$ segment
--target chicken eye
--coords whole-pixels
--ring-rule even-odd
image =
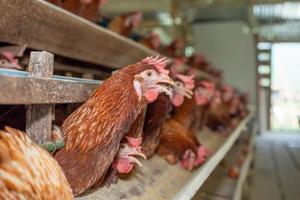
[[[150,75],[151,77],[153,73],[152,72],[152,71],[148,71],[147,70],[146,75],[150,77]]]

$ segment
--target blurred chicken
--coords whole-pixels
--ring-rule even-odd
[[[206,149],[202,146],[196,143],[190,136],[189,130],[173,119],[168,119],[163,125],[160,132],[161,136],[160,143],[157,152],[160,155],[165,158],[166,161],[171,164],[177,164],[180,160],[182,167],[188,170],[192,170],[204,162],[206,158],[207,154]]]
[[[38,145],[31,141],[29,137],[24,133],[16,129],[5,127],[5,130],[0,131],[0,199],[6,200],[15,199],[38,200],[53,200],[60,199],[69,200],[73,199],[72,190],[62,170],[56,161],[52,157],[52,156],[38,146]]]
[[[149,48],[157,51],[158,50],[159,50],[161,43],[159,35],[154,32],[150,32],[146,37],[141,37],[143,38],[138,39],[138,42]]]
[[[205,125],[206,125],[213,130],[218,131],[219,131],[225,134],[229,133],[229,131],[231,124],[231,115],[230,106],[233,95],[233,90],[230,86],[226,85],[227,86],[224,85],[220,88],[218,88],[211,102],[210,107],[205,117]]]
[[[51,3],[63,8],[64,9],[69,11],[86,19],[92,21],[96,20],[98,13],[99,7],[106,3],[107,0],[47,0]]]
[[[0,47],[0,68],[12,69],[19,70],[23,70],[23,68],[19,63],[19,59],[16,57],[22,57],[26,49],[27,45],[22,45],[24,46],[6,46]]]
[[[179,106],[184,102],[184,97],[191,98],[192,94],[192,90],[194,86],[193,82],[192,77],[187,77],[182,75],[178,77],[184,77],[185,79],[174,78],[175,82],[172,92],[173,93],[172,97],[169,97],[164,94],[160,95],[156,101],[148,105],[148,106],[143,133],[143,144],[142,142],[143,149],[143,153],[148,157],[154,154],[159,144],[160,140],[160,129],[172,107],[172,106]],[[186,82],[183,81],[186,80]]]
[[[209,106],[209,102],[211,99],[213,95],[214,91],[214,84],[206,80],[204,81],[197,81],[197,86],[194,91],[195,91],[192,99],[189,99],[184,102],[181,106],[175,109],[175,113],[173,117],[173,119],[180,123],[181,124],[189,130],[191,130],[188,132],[192,134],[189,136],[194,139],[196,143],[198,143],[196,138],[195,135],[200,128],[203,123],[203,120],[206,112]]]
[[[175,58],[184,56],[185,55],[184,50],[185,52],[185,43],[184,39],[180,38],[176,38],[171,44],[164,49],[162,53],[167,56]]]
[[[136,12],[132,12],[128,13],[118,16],[110,21],[107,28],[117,33],[126,37],[128,37],[132,34],[134,29],[139,26],[142,20],[142,14],[141,12],[135,11]]]
[[[173,80],[168,77],[168,70],[164,69],[168,59],[162,58],[162,59],[147,57],[140,62],[120,69],[100,85],[87,101],[67,118],[62,125],[62,130],[64,134],[66,147],[57,152],[55,157],[63,169],[75,195],[79,194],[95,185],[100,185],[119,150],[120,143],[123,138],[130,130],[132,125],[144,108],[146,104],[155,101],[160,93],[170,93],[166,84],[173,84]]]
[[[188,59],[187,64],[193,67],[194,67],[199,70],[204,71],[207,69],[208,63],[204,55],[200,54],[195,54],[193,55]]]
[[[213,85],[205,82],[201,87],[197,87],[194,94],[192,99],[185,100],[181,106],[175,109],[175,114],[170,119],[165,122],[161,131],[161,141],[158,149],[158,153],[165,158],[168,162],[172,164],[177,163],[180,159],[182,166],[186,169],[191,170],[198,166],[204,162],[207,155],[205,148],[200,144],[195,134],[198,130],[199,123],[197,122],[200,120],[198,115],[200,110],[199,106],[202,106],[208,103],[209,99],[212,95],[211,93]],[[197,131],[191,132],[194,126],[197,126]],[[182,77],[183,80],[186,79]],[[207,92],[202,92],[207,90]]]

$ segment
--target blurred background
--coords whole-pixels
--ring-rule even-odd
[[[266,0],[150,0],[110,0],[100,8],[100,12],[109,16],[116,16],[126,12],[139,10],[143,12],[143,20],[137,31],[144,34],[152,30],[160,36],[161,43],[167,45],[175,38],[182,38],[186,42],[185,55],[189,56],[196,52],[202,52],[212,64],[223,71],[225,80],[236,87],[249,93],[253,104],[258,103],[259,119],[261,131],[269,130],[287,130],[292,131],[299,130],[300,112],[299,104],[300,86],[298,79],[300,75],[299,61],[300,45],[300,2],[296,1]]]

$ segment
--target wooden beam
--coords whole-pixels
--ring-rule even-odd
[[[22,45],[27,44],[29,48],[46,51],[66,57],[86,62],[102,65],[111,68],[119,68],[136,62],[149,55],[156,54],[155,52],[147,48],[142,45],[94,24],[47,2],[42,0],[23,0],[20,4],[20,0],[0,0],[0,11],[1,15],[0,22],[0,32],[1,34],[0,41]]]
[[[26,133],[28,133],[31,139],[37,143],[37,144],[41,144],[48,141],[51,141],[52,117],[53,112],[53,108],[51,104],[42,104],[38,105],[26,105]],[[53,54],[46,52],[36,52],[32,51],[30,55],[30,60],[28,69],[29,71],[28,76],[37,78],[46,79],[51,79],[53,72],[53,68],[54,58]]]
[[[61,62],[56,59],[54,62],[54,73],[57,71],[67,72],[83,74],[90,73],[96,76],[102,77],[106,77],[111,73],[102,71],[99,69],[95,69],[91,68],[83,67],[78,64],[76,65],[66,64]],[[23,57],[22,58],[21,63],[23,66],[27,66],[29,62],[29,56],[25,56]]]
[[[99,85],[101,83],[100,81],[88,80],[67,77],[55,76],[51,79],[41,79],[30,77],[26,77],[28,73],[11,70],[6,70],[0,69],[0,84],[2,88],[0,98],[0,104],[42,104],[65,103],[77,103],[85,101],[90,95]]]

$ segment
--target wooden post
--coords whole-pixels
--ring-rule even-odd
[[[41,104],[39,105],[28,105],[26,112],[26,131],[29,135],[32,140],[39,144],[41,144],[47,141],[50,141],[51,139],[53,107],[51,104]],[[46,79],[51,79],[53,72],[53,68],[54,58],[53,54],[44,51],[42,52],[32,51],[30,55],[29,67],[28,68],[29,73],[29,77],[41,78]]]

